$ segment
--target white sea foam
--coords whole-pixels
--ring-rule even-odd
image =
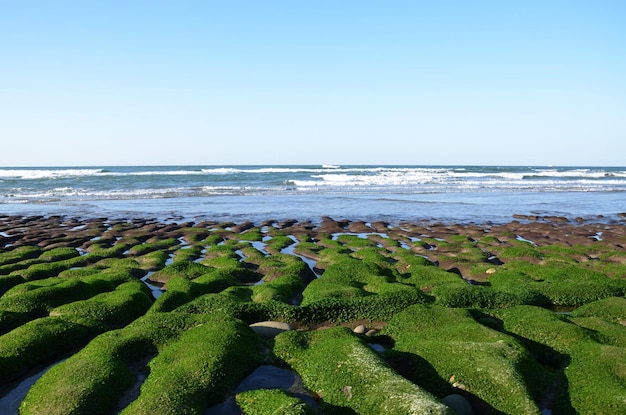
[[[147,171],[125,172],[106,171],[99,174],[105,176],[155,176],[160,175],[165,176],[188,175],[201,175],[205,173],[199,170],[157,170],[153,171],[149,170]]]
[[[80,176],[91,176],[102,172],[102,169],[0,169],[0,178],[5,179],[24,179],[29,180],[38,179],[75,177]]]

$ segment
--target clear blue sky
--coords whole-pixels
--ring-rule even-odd
[[[626,165],[626,0],[498,1],[142,1],[28,1],[5,1],[0,4],[0,166],[124,165],[129,164],[383,164]]]

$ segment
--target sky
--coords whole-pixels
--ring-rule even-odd
[[[126,0],[120,1],[0,0],[0,166],[210,165],[239,164],[591,165],[598,166],[626,166],[626,0],[428,1],[272,1],[191,1]]]

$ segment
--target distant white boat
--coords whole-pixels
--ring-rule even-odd
[[[322,167],[326,169],[337,169],[341,167],[337,165],[327,164],[323,164]]]

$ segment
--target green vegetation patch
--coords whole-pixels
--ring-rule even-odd
[[[60,306],[50,311],[51,316],[71,316],[88,318],[106,324],[112,328],[130,323],[147,312],[152,305],[152,297],[150,291],[144,284],[139,281],[129,281],[116,287],[114,291],[102,293],[94,296],[86,300],[78,301]]]
[[[586,304],[571,312],[571,317],[598,317],[608,321],[621,324],[626,326],[626,298],[622,297],[610,297]]]
[[[84,344],[96,335],[104,331],[104,327],[89,319],[69,319],[61,317],[47,317],[30,321],[1,336],[0,337],[0,383],[4,383],[17,378],[35,365],[44,363],[53,358],[73,350]]]
[[[129,249],[128,253],[129,255],[138,256],[143,255],[150,252],[158,250],[168,250],[173,248],[179,245],[179,241],[174,238],[166,238],[168,239],[155,240],[134,246]]]
[[[527,350],[512,337],[491,329],[478,323],[467,310],[436,306],[414,305],[397,314],[381,332],[395,339],[394,351],[389,353],[392,357],[395,353],[412,362],[409,377],[425,388],[440,396],[452,393],[451,383],[456,382],[469,392],[477,396],[502,413],[529,414],[539,414],[539,409],[537,403],[549,377]]]
[[[506,273],[500,276],[501,271],[497,271],[490,279],[494,287],[511,292],[515,283],[520,282],[520,287],[525,284],[525,289],[534,291],[545,297],[552,305],[561,306],[579,306],[599,299],[616,296],[623,296],[626,292],[626,280],[609,278],[606,274],[581,266],[568,264],[557,264],[545,265],[533,264],[523,261],[513,261],[504,266],[505,270],[513,271],[518,274]]]
[[[169,279],[167,283],[167,289],[157,300],[149,312],[164,312],[173,310],[201,295],[220,292],[230,287],[241,284],[237,279],[230,274],[229,270],[214,270],[192,280],[184,276],[175,276]]]
[[[306,387],[322,398],[321,408],[322,413],[345,413],[350,410],[362,415],[397,414],[452,414],[451,410],[432,395],[393,371],[375,352],[348,329],[343,327],[338,327],[314,332],[304,332],[290,331],[279,334],[275,340],[274,353],[299,373]]]
[[[258,389],[260,390],[247,391],[236,395],[236,401],[239,407],[245,415],[314,415],[316,412],[308,405],[299,399],[282,390],[274,389]]]
[[[244,322],[233,320],[210,321],[186,331],[175,341],[170,343],[149,363],[150,374],[142,386],[139,397],[124,410],[122,414],[203,414],[207,407],[218,403],[225,398],[228,392],[249,374],[260,361],[258,337]]]
[[[8,251],[0,252],[0,266],[4,266],[4,265],[23,261],[29,259],[33,259],[39,257],[42,251],[41,247],[35,246],[21,246]]]
[[[384,267],[378,262],[372,262],[344,256],[344,258],[337,260],[327,268],[322,277],[311,282],[304,291],[302,304],[306,305],[323,299],[334,298],[356,298],[388,292],[400,291],[410,287],[399,283],[400,277],[397,271],[390,266]]]
[[[626,394],[626,349],[618,346],[603,344],[606,338],[600,333],[575,324],[576,320],[541,308],[529,306],[522,306],[491,312],[503,321],[503,329],[523,338],[536,354],[545,353],[545,350],[553,350],[561,355],[559,371],[563,379],[553,413],[566,414],[585,414],[626,413],[624,398]]]
[[[196,278],[211,271],[211,268],[201,264],[189,261],[176,261],[161,270],[154,273],[150,277],[151,281],[166,282],[173,277],[182,277],[191,280]]]
[[[130,389],[136,381],[137,362],[147,361],[169,342],[174,340],[183,332],[204,323],[211,316],[185,315],[174,313],[156,313],[139,318],[125,328],[104,333],[97,337],[84,348],[65,361],[53,367],[42,376],[29,391],[20,408],[20,414],[110,414],[126,389]]]

